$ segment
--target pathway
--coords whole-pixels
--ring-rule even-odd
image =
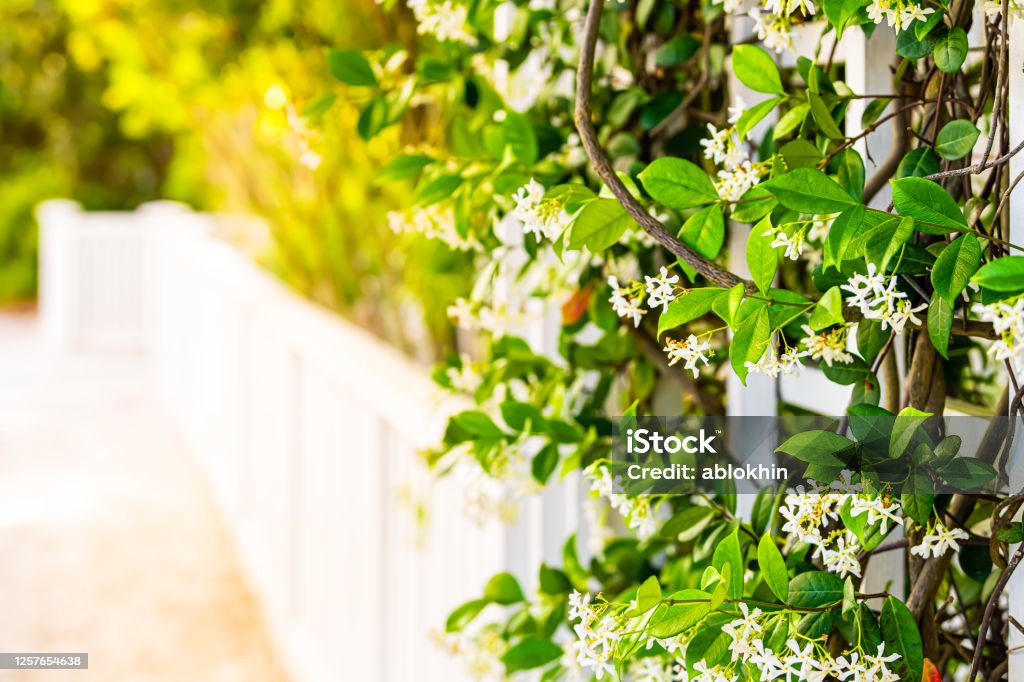
[[[42,348],[33,315],[0,314],[0,652],[89,652],[89,671],[0,671],[0,682],[98,681],[107,682],[285,682],[275,665],[258,607],[241,576],[237,555],[200,475],[184,451],[182,439],[163,414],[144,360],[117,355],[59,355]]]

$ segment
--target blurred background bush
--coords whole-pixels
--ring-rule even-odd
[[[445,307],[469,288],[470,255],[451,252],[444,244],[407,231],[397,235],[388,228],[387,213],[403,205],[397,191],[376,184],[380,169],[401,150],[423,143],[431,132],[427,123],[412,121],[365,142],[357,134],[360,103],[357,98],[333,100],[338,84],[332,81],[327,60],[330,46],[415,48],[412,17],[382,10],[371,0],[293,2],[245,0],[7,0],[0,4],[0,303],[32,300],[36,285],[36,232],[31,208],[45,198],[67,195],[90,209],[128,209],[155,199],[175,199],[204,210],[220,210],[260,216],[268,229],[263,234],[249,220],[235,238],[280,278],[308,297],[347,316],[424,361],[438,358],[451,344]]]

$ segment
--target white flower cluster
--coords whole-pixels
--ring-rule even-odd
[[[624,494],[614,492],[615,483],[607,466],[595,464],[589,467],[585,472],[592,480],[591,485],[592,492],[607,500],[612,508],[620,514],[630,530],[634,530],[641,540],[651,537],[657,529],[658,520],[647,496],[630,497]]]
[[[850,471],[843,471],[839,479],[828,486],[819,485],[812,481],[810,490],[799,486],[794,493],[789,493],[779,511],[786,522],[781,528],[799,541],[816,546],[814,557],[820,559],[826,569],[843,577],[850,575],[861,577],[861,568],[858,556],[861,549],[857,537],[851,531],[840,528],[840,511],[848,500],[851,505],[850,514],[855,517],[866,513],[868,525],[879,524],[882,535],[888,532],[890,523],[903,524],[901,509],[895,499],[889,497],[862,493],[860,484],[853,484]]]
[[[447,309],[448,318],[467,331],[484,331],[499,336],[507,334],[512,328],[526,324],[528,320],[525,315],[514,313],[503,304],[491,305],[473,301],[460,297],[451,305]]]
[[[866,276],[858,273],[851,277],[845,285],[841,285],[842,289],[853,294],[847,301],[847,306],[859,308],[864,319],[880,320],[882,329],[890,328],[897,336],[903,332],[908,321],[919,327],[921,320],[914,314],[928,307],[926,302],[914,307],[907,298],[907,294],[897,289],[897,277],[887,277],[882,273],[878,272],[875,263],[868,263]]]
[[[620,317],[632,319],[635,327],[639,327],[642,317],[648,312],[643,307],[643,300],[641,296],[635,295],[636,287],[630,286],[624,287],[619,284],[617,277],[611,275],[608,279],[608,284],[612,290],[612,294],[609,300],[615,313]]]
[[[886,665],[901,658],[899,654],[885,655],[883,643],[874,656],[855,651],[846,656],[833,657],[822,647],[807,641],[802,648],[794,638],[787,639],[785,651],[775,652],[764,644],[763,637],[762,612],[740,603],[741,616],[722,627],[722,631],[729,635],[732,640],[729,646],[732,661],[757,666],[763,680],[783,679],[787,681],[822,682],[827,679],[855,682],[897,682],[900,678]],[[732,682],[738,678],[725,667],[708,667],[701,661],[695,667],[699,674],[690,682]]]
[[[580,621],[572,626],[578,638],[573,645],[576,655],[576,661],[580,666],[592,670],[595,678],[601,680],[606,673],[611,677],[615,676],[615,668],[613,660],[615,648],[622,636],[618,629],[618,621],[612,616],[607,614],[607,607],[598,606],[591,603],[591,594],[575,591],[570,595],[568,616],[570,621]]]
[[[396,233],[417,232],[427,237],[441,240],[451,248],[455,250],[465,251],[477,248],[478,242],[470,236],[464,237],[458,232],[455,223],[454,211],[451,206],[447,206],[443,204],[434,204],[415,211],[391,211],[387,215],[390,228]]]
[[[501,656],[508,650],[508,645],[496,628],[490,627],[477,632],[456,632],[436,636],[438,642],[448,654],[459,661],[469,677],[480,682],[500,682],[506,679],[504,672],[504,665],[501,661]]]
[[[708,357],[714,354],[708,341],[701,341],[692,333],[688,338],[682,341],[670,338],[665,339],[666,345],[663,350],[669,357],[668,365],[672,366],[680,361],[684,362],[683,368],[692,372],[694,379],[699,376],[699,368],[697,363],[702,361],[706,367],[709,363]]]
[[[774,379],[780,376],[792,375],[797,376],[804,367],[799,358],[806,354],[799,352],[794,348],[790,348],[780,354],[772,345],[756,362],[746,361],[745,366],[749,373],[762,374]]]
[[[642,287],[639,283],[631,281],[627,286],[621,286],[616,275],[610,276],[607,281],[613,292],[609,300],[615,313],[620,317],[632,319],[635,327],[639,327],[642,318],[648,311],[643,307],[645,295],[647,306],[652,310],[659,308],[664,312],[668,306],[677,296],[676,286],[679,281],[679,275],[670,276],[667,268],[663,266],[656,277],[644,276],[645,283]]]
[[[538,243],[544,238],[554,241],[569,223],[570,217],[564,211],[563,203],[545,199],[546,189],[532,178],[528,183],[519,188],[513,196],[515,207],[508,215],[508,219],[513,225],[517,225],[527,234],[534,234]]]
[[[991,344],[988,351],[999,362],[1007,359],[1020,361],[1024,356],[1024,296],[1011,301],[1002,301],[987,305],[976,304],[974,311],[979,314],[982,320],[991,323],[995,332],[1000,338]]]
[[[666,267],[662,266],[659,271],[659,273],[656,277],[644,276],[645,282],[645,290],[647,294],[647,301],[648,305],[652,310],[661,305],[663,312],[667,310],[668,304],[676,298],[675,286],[679,281],[679,275],[669,276]]]
[[[843,327],[819,333],[815,333],[808,325],[802,325],[802,330],[808,335],[799,342],[807,349],[804,354],[817,361],[823,361],[830,367],[836,362],[847,364],[853,362],[853,356],[846,350],[847,328]]]
[[[968,540],[969,536],[967,532],[960,528],[948,529],[941,522],[937,521],[929,533],[923,537],[920,543],[911,549],[911,553],[925,559],[930,557],[937,558],[942,556],[949,551],[957,552],[959,548],[958,541]]]
[[[477,44],[476,37],[466,29],[468,10],[466,5],[448,0],[437,1],[433,0],[407,0],[407,4],[413,13],[417,22],[417,32],[424,35],[433,35],[437,40],[445,42],[451,41],[463,43],[472,46]]]
[[[724,167],[717,174],[716,189],[723,199],[733,202],[738,201],[752,187],[757,184],[762,172],[761,166],[751,162],[742,140],[737,139],[735,126],[719,129],[710,122],[707,127],[711,137],[700,141],[705,158]],[[737,100],[736,105],[729,108],[729,122],[734,125],[744,111],[745,106],[742,100]]]
[[[873,0],[867,8],[867,16],[877,25],[884,21],[897,32],[907,29],[914,21],[927,21],[927,16],[935,11],[933,8],[925,8],[913,1],[895,0]]]

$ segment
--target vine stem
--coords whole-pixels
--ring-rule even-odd
[[[749,291],[754,289],[753,283],[732,273],[713,261],[702,256],[669,232],[660,221],[650,215],[641,203],[635,199],[618,176],[601,146],[592,122],[591,100],[594,60],[604,0],[591,0],[584,23],[583,42],[577,73],[577,88],[575,102],[574,118],[581,141],[594,170],[627,212],[648,234],[669,251],[717,286],[728,288],[742,282]]]

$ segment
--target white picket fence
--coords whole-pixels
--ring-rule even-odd
[[[457,664],[433,641],[432,633],[443,631],[445,614],[459,603],[479,595],[488,577],[529,552],[527,546],[509,547],[506,527],[465,517],[463,493],[457,480],[436,480],[427,471],[416,451],[439,441],[445,411],[425,371],[364,332],[298,298],[212,234],[217,219],[170,205],[145,206],[134,214],[84,213],[68,202],[50,202],[40,208],[43,283],[40,310],[47,339],[63,347],[99,351],[132,349],[152,356],[162,394],[185,433],[191,452],[203,465],[289,669],[297,680],[464,680]]]

